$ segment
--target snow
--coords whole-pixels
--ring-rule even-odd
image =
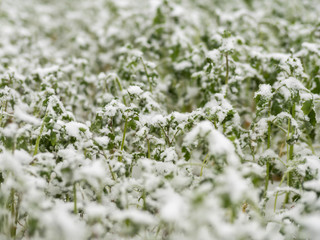
[[[280,226],[275,223],[271,222],[270,222],[267,224],[266,231],[268,234],[268,235],[272,235],[272,239],[277,240],[284,240],[284,236],[283,236],[279,233],[280,229]]]
[[[101,146],[107,146],[110,140],[109,137],[105,136],[101,136],[103,137],[95,137],[94,140]]]
[[[36,125],[36,126],[41,124],[41,121],[37,118],[29,114],[22,109],[24,109],[29,108],[23,104],[19,104],[21,105],[16,105],[14,113],[14,116],[21,121],[26,121],[24,122],[30,123]]]
[[[259,86],[259,90],[255,93],[255,97],[257,97],[259,95],[266,99],[266,101],[270,101],[271,100],[273,95],[272,92],[272,87],[268,84],[260,84]]]
[[[148,61],[147,63],[146,61],[146,64],[149,68],[154,69],[156,68],[156,64],[152,62]]]
[[[130,86],[127,91],[128,91],[129,94],[134,95],[139,95],[143,93],[143,90],[138,86]]]
[[[32,157],[29,153],[22,149],[21,149],[14,151],[14,158],[18,161],[23,164],[27,164],[26,165],[31,163],[32,159]]]
[[[174,112],[168,116],[168,119],[170,119],[170,115],[174,117],[174,119],[178,122],[182,122],[187,120],[189,116],[189,115],[190,114],[186,113],[175,112],[177,111]]]
[[[39,68],[34,71],[34,73],[39,74],[40,78],[42,78],[47,75],[51,73],[57,72],[59,70],[59,66],[51,66],[49,67],[43,68]]]
[[[78,220],[72,215],[68,213],[65,208],[62,204],[57,204],[57,206],[50,211],[42,213],[42,220],[46,225],[51,226],[48,230],[49,230],[47,237],[47,239],[52,240],[57,238],[64,239],[77,240],[86,239],[86,229],[83,223]]]
[[[70,136],[74,137],[78,139],[80,139],[82,138],[82,134],[88,138],[91,138],[91,134],[88,128],[85,124],[77,122],[70,122],[65,124],[66,133]]]
[[[103,180],[106,176],[106,166],[100,161],[95,161],[87,164],[86,164],[79,169],[79,173],[83,175],[83,179],[88,179],[90,182],[90,179],[95,178]]]
[[[185,61],[187,60],[180,62],[174,65],[175,69],[178,71],[182,71],[186,69],[191,67],[192,65],[193,64],[189,61]]]
[[[102,218],[104,218],[107,214],[108,212],[105,206],[102,206],[96,203],[92,202],[85,207],[85,214],[86,214],[88,218],[92,219],[97,218],[97,219]]]
[[[227,0],[212,6],[209,0],[192,0],[178,1],[156,0],[43,1],[39,0],[21,1],[1,1],[0,29],[0,199],[1,234],[0,239],[9,239],[16,209],[18,218],[16,239],[56,240],[75,239],[179,239],[183,240],[276,239],[319,239],[320,188],[319,123],[314,127],[302,110],[305,101],[312,101],[312,106],[319,116],[318,71],[320,51],[318,18],[320,6],[312,1],[245,1]],[[292,159],[286,161],[288,152],[287,136],[294,138],[294,153]],[[270,182],[265,196],[266,160],[271,161]],[[271,121],[271,143],[268,150],[266,144],[268,125]],[[226,54],[229,61],[229,80],[226,86]],[[293,119],[290,108],[294,99],[297,113]],[[285,178],[288,171],[293,172],[290,187]],[[284,107],[280,115],[276,109],[278,102]],[[284,204],[285,194],[290,192],[289,204]],[[152,78],[152,93],[148,84],[148,77]],[[131,120],[125,132],[125,119]],[[291,133],[286,134],[290,118]],[[256,107],[254,96],[261,100]],[[274,211],[275,194],[279,195]],[[268,114],[269,101],[273,110]],[[37,144],[38,154],[33,156]],[[291,199],[298,194],[300,199]]]
[[[12,153],[11,153],[7,151],[0,153],[0,167],[1,171],[8,171],[13,172],[16,176],[20,176],[22,177],[24,175],[22,171],[22,163],[24,162],[28,162],[30,158],[30,156],[26,153],[24,151],[16,153],[17,154],[12,155]],[[19,159],[16,159],[15,156],[19,157]],[[25,155],[26,159],[22,159]]]
[[[159,157],[164,158],[164,161],[169,162],[176,161],[178,158],[178,156],[174,148],[172,147],[168,147],[170,148],[166,148],[164,152],[160,154],[162,155]]]
[[[99,72],[98,79],[105,79],[107,77],[105,73],[101,72],[100,74]]]
[[[119,211],[115,213],[114,214],[113,218],[124,221],[124,220],[128,219],[132,221],[137,224],[147,225],[151,225],[154,224],[155,220],[153,216],[149,213],[147,212],[143,212],[136,209],[129,209],[127,210]]]
[[[307,49],[309,51],[315,53],[319,56],[320,56],[320,45],[316,43],[312,43],[304,42],[303,44],[302,42],[302,47]]]
[[[239,172],[234,169],[235,168],[227,167],[224,174],[218,177],[218,181],[223,182],[224,187],[219,190],[223,194],[228,194],[232,202],[236,203],[240,201],[241,201],[245,195],[247,199],[254,199],[258,197],[253,193],[255,192],[250,189],[250,182],[247,180],[243,179]]]
[[[151,125],[155,125],[164,123],[165,121],[165,120],[164,116],[160,114],[156,114],[152,115],[151,114],[149,115],[145,115],[141,117],[141,120],[143,124],[147,124],[147,123]]]
[[[184,140],[186,145],[190,145],[197,141],[196,140],[198,136],[206,139],[209,145],[209,151],[212,155],[219,154],[217,155],[223,154],[225,154],[230,157],[227,159],[233,164],[237,164],[238,160],[235,154],[235,150],[234,146],[230,140],[226,138],[223,134],[216,130],[211,122],[207,121],[202,121],[197,125],[186,135]]]
[[[308,181],[303,184],[304,188],[309,189],[307,190],[312,190],[318,192],[320,192],[320,179],[315,179],[317,180],[312,180]]]
[[[300,81],[293,77],[290,77],[286,79],[282,81],[281,80],[281,85],[285,86],[289,89],[300,90],[308,91]]]
[[[16,123],[12,123],[10,124],[5,128],[0,128],[0,131],[3,135],[7,137],[11,137],[15,136],[18,130],[18,125]]]
[[[161,190],[157,191],[157,194],[161,201],[165,202],[164,203],[160,210],[160,217],[164,220],[170,222],[178,222],[182,220],[185,216],[187,212],[187,205],[184,201],[184,200],[181,196],[170,189],[162,191]]]
[[[107,116],[111,117],[115,116],[119,109],[121,110],[125,109],[125,105],[121,103],[116,100],[111,100],[113,101],[108,104],[108,105],[104,107],[104,111]]]
[[[319,226],[320,222],[320,217],[319,213],[311,213],[310,215],[302,217],[298,219],[297,219],[300,224],[305,226],[308,231],[314,238],[315,239],[319,239],[320,234],[320,230]]]
[[[211,59],[213,62],[218,62],[220,60],[221,56],[221,54],[219,50],[215,49],[214,50],[208,51],[207,54],[207,58]]]
[[[223,39],[222,44],[222,45],[219,49],[220,51],[225,52],[232,52],[235,48],[234,43],[234,39],[231,37]]]

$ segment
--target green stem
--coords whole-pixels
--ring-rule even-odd
[[[253,143],[252,137],[249,131],[249,136],[250,142],[249,146],[253,160],[254,163],[255,161],[255,155]]]
[[[2,105],[1,109],[0,122],[0,126],[3,127],[4,127],[5,123],[2,124],[2,121],[4,117],[3,118],[4,114],[4,110],[6,112],[7,101],[5,101]]]
[[[17,202],[15,210],[15,225],[16,227],[18,223],[19,211],[20,206],[21,202],[21,197],[18,193],[17,196]]]
[[[202,177],[203,173],[204,164],[206,164],[209,153],[208,153],[205,157],[202,163],[200,174],[200,177]]]
[[[167,142],[169,146],[171,146],[171,142],[169,137],[168,136],[168,135],[165,130],[162,126],[162,125],[159,124],[159,125],[162,130],[164,134],[166,139],[166,144]]]
[[[14,137],[13,139],[12,152],[13,156],[16,148],[16,137]]]
[[[111,174],[113,180],[115,181],[116,179],[115,175],[109,163],[108,164],[109,170]]]
[[[123,88],[121,83],[118,77],[116,77],[116,81],[118,85],[119,89],[122,95]],[[128,105],[126,103],[126,100],[124,96],[122,96],[122,98],[124,105]]]
[[[292,111],[292,117],[295,118],[296,110],[295,112],[296,106],[295,102],[294,104],[293,102]]]
[[[149,139],[147,139],[148,153],[148,155],[147,155],[150,160],[151,157],[150,144],[150,143]]]
[[[149,90],[152,94],[152,83],[151,83],[149,75],[145,64],[142,57],[140,58],[144,68],[145,74],[146,74],[149,86]]]
[[[126,117],[124,128],[122,140],[121,147],[121,149],[119,150],[123,151],[124,147],[125,137],[127,129],[128,123],[128,121]],[[121,162],[122,162],[122,152],[121,154],[118,158],[118,161]]]
[[[266,197],[269,183],[270,175],[270,163],[269,159],[267,159],[266,166],[266,178],[265,182],[264,197]],[[268,150],[271,146],[271,123],[272,122],[268,121],[268,127],[267,144],[267,148]],[[268,117],[272,116],[271,115],[271,101],[269,101],[268,113]]]
[[[109,171],[110,171],[112,179],[115,181],[116,179],[115,173],[113,172],[112,167],[111,168],[109,161],[108,163]],[[101,153],[105,158],[107,161],[108,158],[103,150]]]
[[[276,209],[277,200],[278,196],[278,190],[276,193],[274,205],[274,213]],[[284,174],[279,185],[280,188],[285,178],[285,174]]]
[[[125,118],[125,123],[123,135],[121,146],[121,151],[123,150],[124,146],[125,137],[127,128],[128,122],[127,118]],[[123,88],[119,79],[120,78],[116,78],[117,83],[121,92],[122,92]],[[126,100],[124,96],[122,96],[123,101],[124,105],[127,105]],[[122,160],[122,155],[118,157],[118,161],[121,162]]]
[[[308,134],[307,137],[307,143],[312,151],[312,154],[315,154],[315,149],[314,149],[312,140]]]
[[[227,52],[225,56],[226,60],[226,75],[225,84],[228,85],[229,75],[229,63],[228,58],[228,54]]]
[[[271,146],[271,123],[272,122],[268,121],[268,128],[267,143],[267,148],[268,150]]]
[[[45,120],[47,116],[47,113],[46,113],[43,120],[40,130],[40,132],[37,138],[35,148],[33,153],[33,157],[34,156],[38,153],[39,147],[41,136],[43,132],[45,124]]]
[[[223,126],[223,134],[227,133],[226,132],[226,123],[224,121]]]
[[[99,192],[97,192],[97,202],[101,204],[102,202],[102,191],[99,190]]]
[[[76,181],[73,185],[73,193],[74,207],[74,214],[77,214],[78,213],[77,206],[77,194],[76,185]]]
[[[266,175],[265,186],[264,197],[266,197],[267,193],[268,187],[270,176],[270,163],[269,158],[266,163]]]
[[[143,201],[143,210],[146,210],[147,209],[146,202],[146,192],[144,189],[141,197]]]
[[[15,205],[15,190],[13,189],[11,189],[10,196],[11,206],[10,211],[11,209],[12,224],[11,222],[10,232],[11,238],[15,239],[16,233],[16,226],[15,221],[16,223]]]
[[[294,145],[294,144],[289,145],[287,142],[287,163],[291,160],[293,159]],[[293,134],[292,130],[292,126],[290,118],[288,124],[288,129],[287,140],[291,139],[290,138],[290,134]],[[287,186],[290,187],[291,187],[292,183],[292,176],[291,172],[288,172],[287,175]],[[285,197],[284,204],[290,203],[289,202],[290,196],[290,192],[287,192]],[[296,105],[297,104],[293,103],[292,110],[292,117],[295,118],[295,109]]]
[[[226,97],[227,95],[228,84],[229,76],[229,65],[228,54],[227,52],[225,56],[226,60],[226,75],[225,79],[226,91]]]

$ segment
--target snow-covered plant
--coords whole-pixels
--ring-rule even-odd
[[[44,1],[1,0],[0,8],[0,239],[47,239],[51,240],[120,239],[204,240],[217,239],[319,239],[320,209],[320,133],[319,129],[320,99],[320,6],[317,0],[254,1],[250,0],[171,0],[138,1],[122,0],[69,0]]]

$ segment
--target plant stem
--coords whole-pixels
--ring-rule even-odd
[[[142,57],[140,58],[144,68],[145,74],[146,74],[149,86],[149,90],[152,94],[152,86],[148,72],[146,66]]]
[[[77,206],[77,194],[76,185],[76,181],[73,185],[73,191],[74,205],[74,214],[77,214],[78,213]]]
[[[116,81],[118,85],[119,89],[122,95],[123,88],[121,83],[118,77],[116,77]],[[122,98],[124,105],[128,105],[126,103],[126,100],[124,96],[122,96]]]
[[[141,197],[143,201],[143,210],[146,210],[147,209],[146,202],[146,192],[144,189]]]
[[[312,152],[312,154],[315,154],[315,150],[314,149],[312,140],[309,135],[306,136],[307,140],[307,143],[309,146]]]
[[[270,163],[269,158],[266,163],[266,177],[265,184],[264,197],[268,196],[267,195],[268,185],[270,177]]]
[[[204,163],[205,165],[209,154],[208,152],[204,159],[202,163],[200,174],[200,177],[202,177],[203,173]]]
[[[5,101],[2,105],[1,109],[0,122],[0,127],[4,127],[5,123],[2,124],[2,123],[4,112],[8,111],[6,110],[7,108],[7,101]]]
[[[229,77],[229,63],[228,58],[228,54],[227,52],[225,56],[226,60],[226,74],[225,78],[226,92],[225,96],[227,96],[228,83]]]
[[[267,159],[266,166],[266,177],[265,182],[264,197],[266,197],[267,193],[268,187],[270,176],[270,161],[271,160]],[[267,148],[268,150],[271,146],[271,123],[272,122],[268,121],[268,127],[267,144]],[[268,117],[272,116],[271,115],[271,101],[269,101],[268,110]]]
[[[11,206],[10,211],[11,209],[11,223],[10,232],[11,238],[15,239],[16,233],[16,226],[15,221],[16,223],[15,216],[16,218],[15,209],[15,190],[13,189],[11,189],[10,196]]]
[[[123,135],[121,146],[121,149],[120,150],[122,151],[124,147],[124,144],[125,138],[128,122],[127,118],[125,118],[125,123]],[[117,83],[121,92],[122,92],[123,89],[120,81],[119,78],[116,78]],[[122,96],[123,101],[124,105],[127,105],[126,100],[124,96]],[[118,161],[121,162],[122,160],[122,155],[118,157]]]
[[[274,213],[276,209],[277,200],[278,196],[278,190],[276,193],[274,205]],[[285,175],[283,175],[281,181],[279,185],[280,188],[285,178]]]
[[[45,123],[45,120],[47,116],[47,113],[46,113],[43,119],[42,126],[41,124],[40,132],[37,138],[35,148],[33,154],[34,157],[38,152],[40,142],[41,136],[43,132]]]
[[[171,142],[169,137],[165,130],[162,126],[162,125],[159,124],[159,125],[163,132],[165,136],[166,140],[166,142],[167,142],[169,146],[171,146]]]
[[[126,117],[124,128],[122,140],[121,147],[120,151],[121,150],[122,152],[124,148],[125,137],[128,124],[128,121]],[[122,156],[121,154],[118,158],[118,161],[121,162],[122,162]]]
[[[287,163],[291,160],[293,159],[294,145],[294,144],[289,145],[287,142]],[[287,184],[289,188],[292,184],[292,176],[291,172],[288,172],[287,175]],[[291,139],[290,138],[290,135],[292,131],[292,126],[290,118],[288,124],[288,129],[287,140]],[[290,193],[291,192],[287,192],[285,197],[284,204],[285,204],[289,203]],[[293,103],[292,110],[292,117],[295,118],[295,109],[296,105],[297,104]]]
[[[109,161],[108,163],[109,171],[110,171],[112,179],[115,181],[116,179],[115,173],[113,172],[112,167],[111,168]],[[107,161],[108,157],[106,155],[104,151],[100,152],[100,154],[102,154],[105,158]]]
[[[96,196],[97,202],[101,204],[102,200],[102,191],[99,191],[97,194],[97,198]]]
[[[268,128],[267,143],[267,148],[268,150],[271,146],[271,122],[269,119],[268,124]],[[271,100],[269,103],[268,117],[272,116],[271,115]]]
[[[149,139],[147,139],[148,153],[147,157],[150,159],[151,157],[150,147],[150,143]]]
[[[109,163],[108,164],[109,170],[111,174],[112,179],[115,181],[116,179],[115,175]]]
[[[17,195],[17,203],[15,209],[15,220],[14,225],[15,223],[15,230],[18,223],[19,211],[19,210],[21,202],[21,197],[18,193]],[[15,234],[16,236],[16,233]]]
[[[226,123],[224,121],[223,126],[223,134],[227,133],[226,132]]]

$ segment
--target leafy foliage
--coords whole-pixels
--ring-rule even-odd
[[[40,1],[2,0],[0,7],[0,239],[186,239],[318,239],[320,218],[320,161],[319,157],[320,71],[320,37],[319,5],[316,0],[253,1],[193,0],[122,1],[110,0],[72,0]]]

